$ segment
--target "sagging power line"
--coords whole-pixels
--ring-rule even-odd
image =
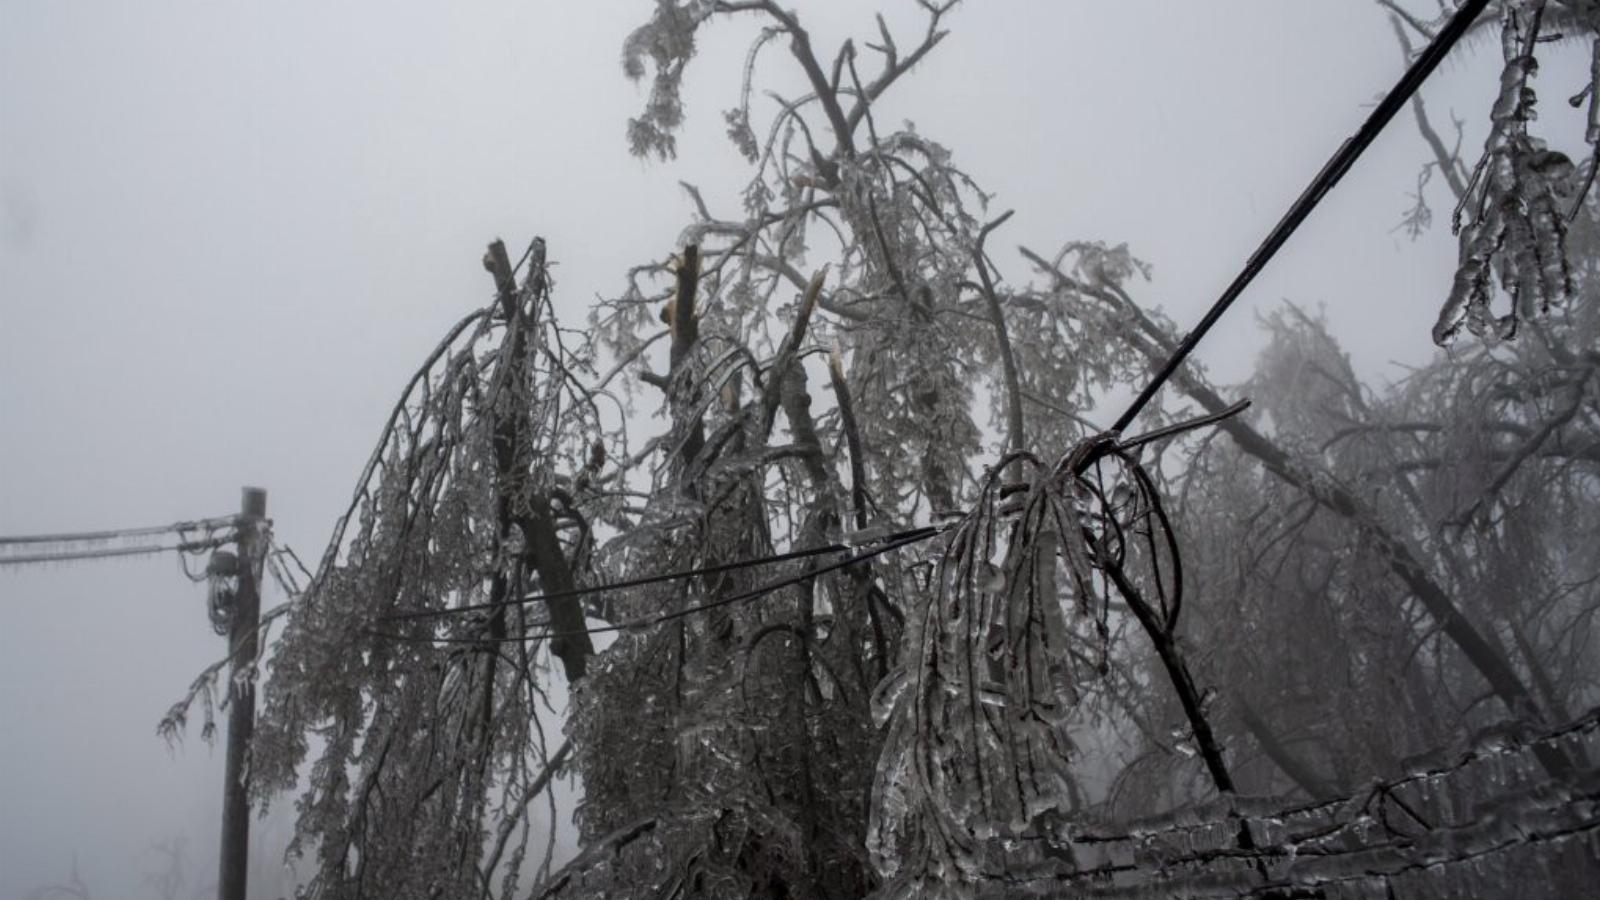
[[[409,620],[452,616],[516,605],[533,604],[572,597],[595,595],[648,585],[749,569],[782,562],[849,551],[875,544],[895,542],[899,545],[928,539],[945,530],[947,526],[925,526],[879,535],[869,540],[849,541],[708,566],[665,573],[658,573],[606,584],[545,593],[531,593],[509,603],[479,603],[443,609],[398,613],[385,617],[392,620]]]
[[[235,535],[218,533],[236,526],[236,517],[224,516],[177,522],[166,525],[65,533],[0,536],[0,566],[31,565],[158,554],[167,552],[194,553],[216,548],[233,541]],[[171,534],[180,538],[175,544],[168,541]]]
[[[271,573],[291,596],[297,595],[293,576],[278,557],[286,554],[300,566],[293,552],[272,542],[266,511],[266,492],[258,488],[244,488],[240,513],[161,525],[67,533],[0,536],[0,567],[46,564],[176,552],[184,565],[184,572],[191,580],[208,582],[208,611],[212,626],[229,641],[228,659],[234,671],[228,682],[231,690],[221,835],[219,895],[224,900],[243,900],[248,867],[249,791],[247,754],[254,727],[255,695],[254,679],[238,679],[240,669],[256,665],[260,636],[260,592],[263,570]],[[202,575],[189,572],[185,555],[215,550]],[[220,550],[224,545],[236,545],[236,552]]]
[[[1355,135],[1343,142],[1247,261],[1241,271],[1212,305],[1193,330],[1189,332],[1161,368],[1112,426],[1113,433],[1125,430],[1239,296],[1301,225],[1320,202],[1338,183],[1459,40],[1488,5],[1488,0],[1467,0],[1377,105]]]
[[[722,607],[761,599],[783,589],[831,572],[843,569],[930,538],[951,529],[953,524],[918,530],[912,534],[815,569],[772,581],[741,593],[693,605],[674,611],[627,621],[573,631],[547,631],[500,638],[465,638],[398,635],[370,630],[371,635],[401,642],[458,644],[519,643],[535,640],[640,629]],[[535,627],[546,627],[554,623],[548,620],[529,624]],[[593,592],[615,590],[617,585],[596,588]]]
[[[167,525],[117,529],[87,532],[27,535],[0,536],[0,546],[16,544],[68,543],[106,541],[124,538],[213,529],[230,525],[235,522],[236,516],[222,516],[172,523]]]

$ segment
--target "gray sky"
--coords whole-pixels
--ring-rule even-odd
[[[593,295],[617,291],[627,265],[668,254],[690,211],[677,180],[698,182],[715,211],[733,214],[744,173],[722,135],[721,110],[735,103],[749,23],[712,29],[687,80],[688,121],[677,163],[645,165],[627,156],[623,125],[644,101],[617,64],[623,36],[649,14],[647,2],[346,3],[0,1],[0,535],[142,525],[234,512],[242,483],[266,486],[279,537],[314,560],[401,385],[446,326],[490,294],[478,257],[496,235],[518,248],[536,233],[548,239],[567,323],[577,325]],[[1126,242],[1156,270],[1140,297],[1190,324],[1402,66],[1387,21],[1364,0],[1219,0],[1211,3],[998,1],[967,6],[949,20],[954,33],[877,113],[880,121],[912,120],[1018,215],[989,244],[1006,274],[1025,280],[1015,243],[1047,251],[1073,238]],[[152,841],[186,833],[201,883],[213,878],[222,757],[194,737],[173,753],[153,734],[156,718],[223,646],[206,623],[203,594],[168,557],[0,572],[0,899],[66,875],[73,853],[98,895],[136,897]],[[1437,228],[1416,243],[1394,231],[1425,152],[1407,115],[1376,146],[1246,297],[1256,308],[1285,297],[1327,310],[1360,369],[1382,374],[1389,359],[1420,360],[1455,257],[1443,194],[1434,193]],[[1487,42],[1447,63],[1424,92],[1442,129],[1452,108],[1469,121],[1467,150],[1475,152],[1498,67],[1497,46]],[[1222,380],[1244,375],[1260,341],[1248,309],[1239,308],[1199,354]],[[873,32],[868,3],[800,3],[820,47]],[[1574,61],[1545,67],[1538,79],[1551,120],[1575,119],[1562,103],[1584,75]],[[794,87],[789,56],[774,47],[763,58],[769,83]],[[910,0],[882,0],[908,41],[917,25]]]

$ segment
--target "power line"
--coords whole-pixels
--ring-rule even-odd
[[[1247,261],[1242,271],[1213,304],[1199,323],[1187,336],[1113,426],[1113,433],[1124,431],[1221,317],[1325,196],[1341,179],[1487,6],[1488,0],[1467,0],[1440,32],[1385,96],[1355,135],[1344,142]]]
[[[863,544],[837,543],[824,546],[786,552],[762,557],[667,573],[659,573],[613,583],[524,596],[518,600],[507,602],[486,602],[445,609],[416,611],[392,614],[384,617],[391,620],[408,620],[451,616],[514,605],[530,604],[580,596],[586,596],[653,584],[752,568],[782,562],[856,549]],[[897,541],[915,542],[935,536],[950,526],[925,526],[878,536],[869,543]]]
[[[185,542],[179,544],[142,547],[109,547],[52,553],[42,553],[23,555],[0,555],[0,567],[15,565],[40,564],[106,558],[125,557],[172,552],[197,552],[218,547],[233,541],[232,536]]]
[[[104,542],[128,538],[144,537],[168,533],[202,530],[210,530],[232,524],[236,519],[232,515],[188,521],[183,521],[161,526],[151,526],[87,532],[26,535],[0,536],[0,546],[46,543],[83,543]]]
[[[773,581],[738,594],[683,608],[675,611],[597,627],[556,632],[547,631],[502,638],[466,638],[399,635],[368,629],[367,633],[372,636],[402,642],[440,644],[473,644],[520,643],[534,640],[611,632],[648,627],[727,605],[759,599],[782,589],[870,559],[927,539],[952,527],[945,525],[919,529],[907,536],[872,549],[806,572]],[[547,620],[533,625],[546,626],[554,623]]]

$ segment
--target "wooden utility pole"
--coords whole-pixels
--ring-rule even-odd
[[[228,725],[218,888],[218,900],[245,900],[248,870],[249,810],[247,755],[253,732],[255,712],[254,679],[235,679],[235,675],[253,664],[258,651],[258,629],[260,608],[259,561],[265,559],[262,546],[266,513],[266,490],[246,486],[242,492],[241,510],[237,523],[238,582],[230,620],[229,646],[230,672],[230,709]]]

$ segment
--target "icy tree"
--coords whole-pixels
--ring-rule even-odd
[[[1125,248],[1074,240],[1051,257],[1025,252],[1038,284],[1009,283],[986,246],[1007,219],[939,141],[874,114],[880,100],[941,44],[954,2],[919,1],[923,23],[909,39],[879,18],[875,35],[822,51],[797,13],[765,0],[662,0],[623,45],[623,70],[651,87],[626,136],[639,157],[671,157],[685,122],[681,86],[703,28],[755,23],[739,104],[722,118],[749,176],[732,210],[687,187],[694,214],[668,260],[638,266],[579,334],[554,321],[542,241],[516,266],[497,241],[485,258],[494,296],[454,327],[406,386],[328,549],[271,653],[250,776],[260,800],[298,790],[296,851],[316,859],[307,892],[326,897],[967,897],[1035,871],[1059,881],[1096,869],[1081,853],[1103,823],[1136,811],[1206,818],[1218,856],[1259,887],[1282,843],[1243,794],[1289,782],[1316,797],[1331,796],[1481,725],[1554,726],[1594,698],[1581,544],[1592,534],[1593,476],[1540,467],[1588,464],[1595,304],[1556,305],[1518,344],[1457,357],[1378,405],[1362,390],[1316,320],[1290,313],[1274,320],[1251,421],[1189,364],[1144,416],[1145,434],[1102,433],[1093,423],[1106,390],[1141,383],[1172,351],[1177,329],[1133,297],[1150,270]],[[1578,233],[1518,204],[1531,195],[1520,181],[1500,226],[1530,236],[1541,252],[1521,303],[1550,294],[1543,274]],[[1322,664],[1354,683],[1346,720],[1316,731],[1300,677]],[[1434,456],[1406,459],[1394,496],[1369,497],[1372,459],[1398,435],[1438,437]],[[578,777],[578,856],[553,872],[554,778]],[[1394,681],[1419,724],[1391,740],[1368,708]],[[807,86],[798,97],[757,90],[760,61],[778,53]],[[1525,119],[1497,119],[1491,152],[1522,166]],[[1542,743],[1532,753],[1553,778],[1584,762]],[[631,414],[650,403],[665,412],[665,431],[642,440]],[[1560,256],[1561,291],[1592,291],[1593,275]],[[1293,630],[1310,623],[1327,639],[1297,660]],[[1506,11],[1522,47],[1539,33],[1518,3]],[[1524,393],[1501,403],[1499,365],[1517,370]],[[1513,608],[1492,602],[1509,585],[1528,590]],[[1471,459],[1487,477],[1467,478],[1447,455]],[[1470,537],[1441,537],[1441,520]]]
[[[1220,441],[1198,448],[1184,475],[1187,548],[1206,627],[1195,640],[1211,649],[1208,667],[1223,694],[1235,746],[1256,748],[1265,786],[1280,777],[1315,797],[1351,789],[1373,773],[1402,773],[1413,758],[1462,745],[1483,729],[1562,723],[1600,700],[1600,648],[1591,637],[1590,622],[1600,608],[1599,571],[1584,549],[1600,539],[1594,484],[1600,443],[1600,398],[1590,361],[1597,336],[1591,295],[1573,309],[1550,315],[1514,343],[1440,358],[1389,391],[1376,391],[1356,377],[1320,321],[1293,309],[1267,320],[1271,338],[1250,391],[1275,442],[1323,461],[1327,481],[1361,487],[1373,519],[1366,529],[1262,468],[1247,453]],[[1384,558],[1379,530],[1402,541],[1476,634],[1480,647],[1470,652]],[[1232,640],[1256,649],[1247,655],[1221,651]],[[1522,685],[1524,694],[1506,698],[1507,677]],[[1505,671],[1482,665],[1486,647]],[[1551,757],[1544,762],[1558,768],[1574,762]]]
[[[318,896],[409,897],[513,895],[522,872],[537,803],[568,750],[551,748],[542,717],[554,663],[569,682],[583,678],[593,650],[579,603],[566,597],[533,607],[515,601],[535,588],[557,593],[571,588],[593,552],[589,520],[572,499],[604,463],[596,406],[576,378],[586,365],[582,344],[569,349],[548,308],[549,284],[541,241],[529,249],[519,284],[503,246],[496,241],[483,261],[494,279],[494,300],[456,324],[406,386],[314,577],[295,604],[268,663],[263,706],[251,753],[250,785],[263,802],[304,782],[292,852],[316,854],[309,889]]]
[[[1191,544],[1204,568],[1202,596],[1225,602],[1206,621],[1220,623],[1208,646],[1242,629],[1266,652],[1231,661],[1217,656],[1218,679],[1235,686],[1232,724],[1264,753],[1263,766],[1315,796],[1347,789],[1371,772],[1393,772],[1485,729],[1565,721],[1600,700],[1591,620],[1600,608],[1596,568],[1585,549],[1600,539],[1595,513],[1600,417],[1596,368],[1600,338],[1597,207],[1581,172],[1565,166],[1558,187],[1579,200],[1548,238],[1563,242],[1564,301],[1528,322],[1517,340],[1461,349],[1409,374],[1399,385],[1380,391],[1360,380],[1321,320],[1292,307],[1266,320],[1270,339],[1247,390],[1264,416],[1258,426],[1289,453],[1321,464],[1326,482],[1365,488],[1368,528],[1352,531],[1350,516],[1316,500],[1315,488],[1272,476],[1266,440],[1200,447],[1185,469],[1193,522],[1207,525]],[[1435,157],[1429,164],[1463,205],[1476,197],[1469,168],[1441,141],[1420,101],[1416,120]],[[1593,37],[1593,24],[1576,5],[1553,6],[1546,24]],[[1385,535],[1400,541],[1425,579],[1410,578],[1382,551]],[[1421,600],[1427,583],[1449,599],[1457,614]],[[1316,681],[1341,684],[1332,715]],[[1408,28],[1426,33],[1426,25],[1409,18],[1395,23],[1404,45]],[[1557,769],[1579,762],[1546,754],[1543,763]],[[1506,10],[1508,41],[1518,14]],[[1392,727],[1396,709],[1411,728]]]
[[[1420,124],[1437,157],[1429,171],[1440,171],[1456,196],[1451,228],[1460,238],[1460,263],[1433,333],[1436,343],[1447,345],[1463,326],[1476,336],[1498,339],[1514,338],[1523,319],[1575,298],[1567,244],[1567,226],[1586,202],[1600,167],[1600,7],[1591,0],[1503,0],[1495,5],[1498,17],[1485,16],[1477,26],[1483,31],[1497,26],[1503,66],[1498,89],[1488,113],[1489,128],[1481,156],[1469,169],[1445,146],[1427,120],[1419,99],[1416,106]],[[1572,107],[1586,108],[1588,157],[1576,166],[1568,155],[1552,148],[1533,131],[1539,97],[1535,87],[1542,44],[1561,39],[1591,43],[1591,78],[1569,99]],[[1416,13],[1398,0],[1379,0],[1394,15],[1397,34],[1409,53],[1413,38],[1429,39],[1450,11],[1440,4],[1438,22]],[[1419,207],[1411,222],[1424,225],[1429,217],[1419,188]]]

